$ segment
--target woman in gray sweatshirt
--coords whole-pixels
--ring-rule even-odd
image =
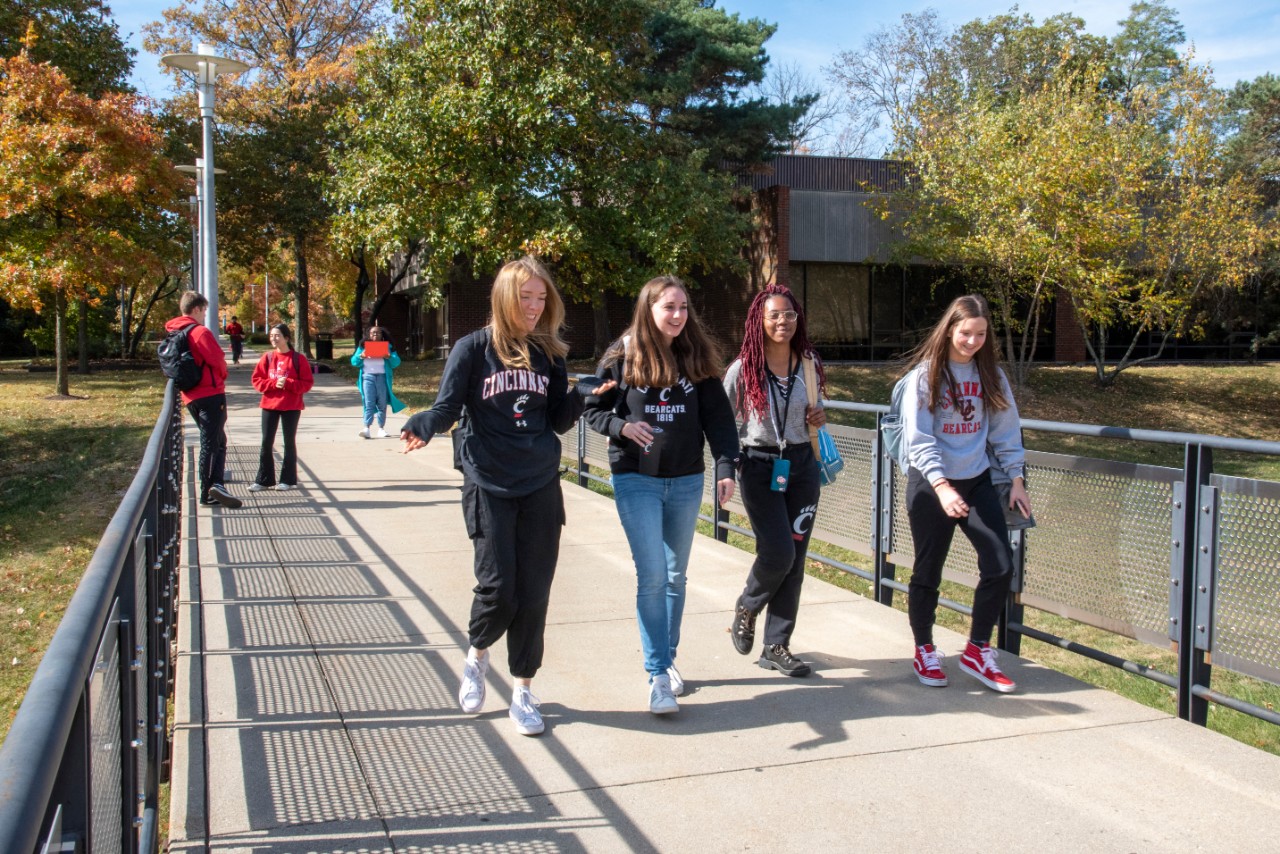
[[[1013,563],[1004,514],[991,474],[988,444],[1000,468],[1012,481],[1010,507],[1029,517],[1030,506],[1024,483],[1024,457],[1018,412],[991,335],[991,313],[985,298],[971,294],[955,299],[924,342],[913,351],[903,411],[905,440],[909,446],[907,506],[915,553],[913,573],[909,586],[908,612],[915,642],[914,671],[924,685],[943,688],[948,680],[932,637],[943,567],[957,526],[978,552],[979,581],[974,594],[970,636],[960,660],[960,669],[999,693],[1013,692],[1016,684],[999,670],[990,639],[1009,590]]]

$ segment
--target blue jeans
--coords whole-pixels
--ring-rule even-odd
[[[366,427],[371,426],[376,417],[379,427],[385,427],[386,413],[389,402],[386,374],[371,374],[366,372],[362,376],[362,384],[361,388],[364,406],[363,420]]]
[[[662,478],[633,473],[619,473],[612,477],[616,506],[629,542],[637,574],[637,614],[645,660],[645,669],[651,675],[663,674],[673,663],[678,646],[686,591],[686,573],[702,497],[704,477],[702,473],[673,478]]]

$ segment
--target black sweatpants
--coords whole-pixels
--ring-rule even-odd
[[[187,408],[197,425],[200,439],[199,461],[200,501],[208,501],[210,485],[224,483],[227,442],[225,430],[227,415],[225,394],[216,394],[194,400],[188,404]]]
[[[740,602],[754,613],[768,607],[763,636],[763,644],[789,646],[797,617],[807,552],[821,487],[818,466],[810,443],[788,446],[784,456],[791,463],[789,484],[785,492],[771,491],[773,460],[753,450],[744,453],[740,474],[740,494],[756,539],[756,558],[749,573]]]
[[[476,583],[469,627],[470,644],[477,649],[487,649],[506,633],[510,674],[516,678],[533,678],[543,662],[544,634],[550,591],[558,558],[558,550],[565,514],[559,477],[525,497],[507,498],[495,496],[464,476],[462,506],[468,533],[473,542]]]
[[[275,474],[273,450],[278,425],[283,425],[283,458],[279,483],[297,486],[297,464],[296,433],[301,414],[301,410],[289,410],[285,411],[262,409],[261,415],[262,436],[259,465],[255,482],[264,486],[274,486],[277,482]]]
[[[906,498],[915,554],[913,572],[909,585],[908,614],[916,645],[931,644],[943,567],[957,526],[962,530],[977,552],[979,579],[974,595],[970,640],[988,643],[1008,595],[1012,574],[1012,557],[1003,510],[988,471],[975,478],[960,480],[947,478],[970,508],[968,517],[957,519],[946,514],[933,488],[915,468],[909,470]]]

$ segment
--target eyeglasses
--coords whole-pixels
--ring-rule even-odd
[[[773,322],[784,321],[795,321],[798,317],[798,312],[791,310],[785,311],[770,311],[765,314],[766,318]]]

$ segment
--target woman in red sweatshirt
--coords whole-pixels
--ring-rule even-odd
[[[262,438],[259,467],[255,481],[249,488],[252,493],[273,487],[278,490],[293,489],[297,484],[296,430],[304,404],[303,395],[313,387],[313,374],[308,360],[293,350],[289,327],[278,323],[269,330],[270,349],[259,359],[252,376],[252,384],[262,395],[260,406],[262,410]],[[283,422],[284,454],[279,480],[275,476],[273,450],[277,427]]]

